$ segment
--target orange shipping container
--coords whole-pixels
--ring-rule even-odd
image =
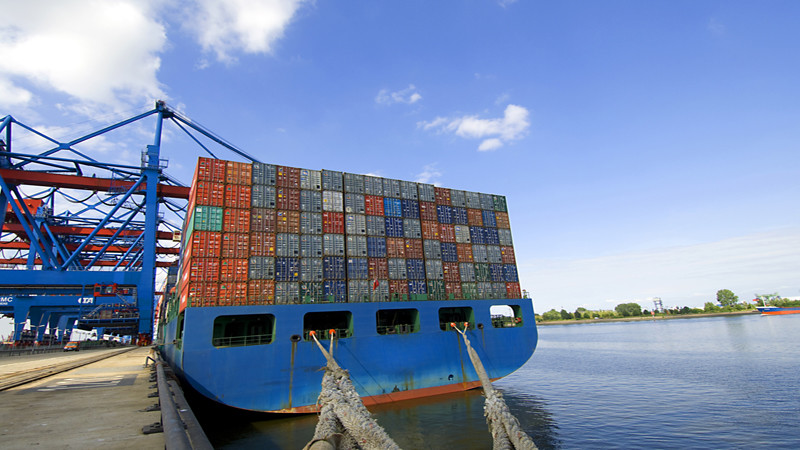
[[[514,248],[510,246],[501,246],[501,256],[503,264],[516,264],[515,257]]]
[[[252,165],[249,163],[227,161],[226,166],[225,182],[228,184],[245,185],[250,185],[252,182]]]
[[[280,187],[286,187],[300,189],[300,169],[286,166],[276,166],[276,185]]]
[[[275,256],[276,235],[274,233],[254,232],[249,235],[250,239],[250,256]]]
[[[469,226],[483,226],[482,210],[478,209],[467,209],[467,213],[468,223]]]
[[[462,291],[462,287],[460,282],[445,282],[445,290],[449,297],[451,294],[453,297],[453,299],[463,299]]]
[[[514,282],[506,282],[506,290],[508,298],[513,299],[517,299],[521,298],[520,283]]]
[[[222,160],[200,157],[196,168],[195,177],[196,180],[209,181],[220,183],[220,184],[225,182],[226,161]]]
[[[275,280],[250,280],[248,283],[248,291],[247,296],[249,305],[268,305],[274,303],[275,285]]]
[[[286,211],[278,210],[276,213],[276,228],[278,233],[287,233],[300,234],[300,218],[301,214],[300,211]]]
[[[455,226],[448,224],[440,224],[440,237],[439,239],[443,242],[455,243]]]
[[[221,258],[248,258],[250,248],[249,235],[244,233],[224,233],[222,236],[222,241]]]
[[[440,239],[439,226],[438,222],[432,221],[421,221],[422,235],[424,239],[429,239],[438,240]]]
[[[253,208],[250,212],[250,217],[251,231],[255,233],[261,232],[268,233],[276,233],[276,213],[274,209],[260,208]]]
[[[219,280],[223,282],[242,281],[247,281],[248,277],[248,259],[228,258],[223,258],[220,263]]]
[[[497,228],[510,229],[510,225],[509,216],[507,212],[502,212],[496,211],[495,214],[496,218]]]
[[[451,200],[450,189],[445,188],[435,187],[435,196],[437,205],[442,205],[451,206]]]
[[[249,209],[251,205],[251,187],[243,185],[226,185],[225,188],[224,207],[229,208]]]
[[[389,237],[391,238],[386,238],[387,248],[387,258],[405,258],[405,243],[403,238],[393,238]]]
[[[438,218],[436,204],[433,202],[429,202],[419,201],[420,219],[424,221],[438,221]]]
[[[407,238],[404,239],[405,249],[405,257],[408,258],[422,259],[424,257],[423,244],[422,239],[417,239]]]
[[[189,245],[184,252],[184,258],[192,258],[196,257],[205,258],[219,258],[221,255],[221,250],[222,234],[218,232],[206,231],[194,231],[189,241]]]
[[[456,244],[457,248],[457,257],[459,262],[467,262],[471,263],[474,262],[473,256],[472,245],[470,244]]]
[[[248,233],[250,230],[250,225],[251,219],[250,214],[250,210],[244,209],[227,208],[223,210],[223,231],[231,233]]]
[[[219,284],[218,306],[229,306],[246,304],[247,300],[247,282],[225,282]]]

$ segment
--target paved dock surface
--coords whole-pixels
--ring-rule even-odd
[[[29,449],[33,447],[52,449],[83,449],[92,448],[115,449],[164,449],[164,437],[162,433],[143,435],[142,427],[160,421],[160,412],[143,412],[146,407],[158,403],[158,398],[148,398],[148,394],[157,390],[149,388],[155,383],[149,381],[150,369],[143,367],[151,348],[142,347],[114,355],[106,359],[0,392],[0,447],[4,449]],[[0,376],[39,369],[83,358],[95,357],[103,352],[115,353],[121,349],[99,349],[66,354],[50,354],[3,358],[0,362]]]

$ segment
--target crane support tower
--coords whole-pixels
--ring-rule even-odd
[[[138,335],[140,343],[147,343],[152,335],[156,296],[169,292],[175,277],[168,277],[162,292],[156,292],[156,270],[176,269],[181,230],[190,188],[164,174],[166,159],[161,158],[162,125],[168,120],[174,123],[205,151],[216,157],[189,129],[251,161],[255,159],[159,101],[153,109],[68,142],[61,142],[9,116],[4,116],[0,125],[0,314],[14,318],[14,341],[21,342],[24,336],[35,335],[36,342],[42,342],[47,328],[61,340],[77,319],[78,326],[91,327],[122,335]],[[100,162],[88,156],[78,148],[110,132],[154,116],[155,120],[154,140],[142,152],[140,166]],[[16,152],[19,135],[44,142],[44,151],[36,154]],[[159,205],[164,205],[178,224],[166,219]]]

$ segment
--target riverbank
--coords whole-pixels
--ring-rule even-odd
[[[547,321],[537,321],[537,326],[554,325],[584,324],[591,323],[624,322],[647,321],[652,321],[678,319],[685,319],[736,315],[759,314],[757,310],[740,311],[713,313],[688,314],[661,316],[644,316],[620,318],[602,319],[590,319]]]

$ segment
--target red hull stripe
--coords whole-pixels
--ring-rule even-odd
[[[367,397],[362,398],[363,403],[368,406],[420,398],[463,391],[473,389],[481,386],[480,380],[471,382],[462,383],[403,391]],[[267,411],[274,413],[315,413],[319,412],[317,405],[307,405],[303,406],[273,411]]]

